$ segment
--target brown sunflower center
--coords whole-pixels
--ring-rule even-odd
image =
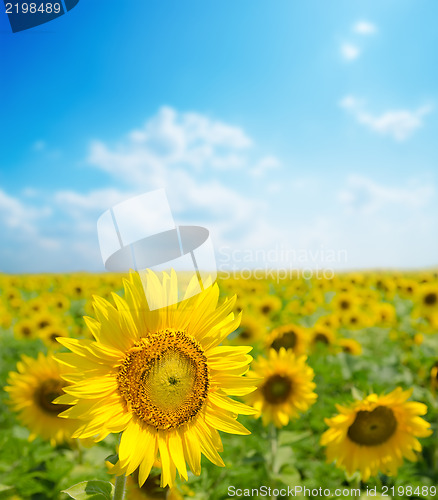
[[[286,332],[280,337],[279,337],[272,342],[271,347],[277,351],[279,351],[282,347],[286,349],[293,349],[295,346],[297,341],[297,337],[296,333],[292,330]]]
[[[270,313],[272,308],[270,304],[264,304],[261,308],[261,312],[266,315]]]
[[[265,399],[268,403],[275,405],[284,403],[288,398],[292,390],[292,383],[289,377],[278,374],[270,376],[262,387],[262,392]]]
[[[437,294],[433,292],[430,292],[424,296],[424,303],[427,305],[435,305],[437,301]]]
[[[320,343],[324,344],[328,344],[330,343],[328,337],[323,333],[316,333],[316,334],[313,339],[314,344]]]
[[[70,405],[52,403],[55,399],[64,394],[63,387],[67,386],[64,381],[57,379],[49,379],[43,381],[36,390],[34,394],[35,402],[40,409],[54,416],[70,408]]]
[[[118,386],[120,392],[133,412],[143,421],[157,429],[168,429],[178,427],[189,421],[200,411],[207,396],[209,388],[209,374],[206,356],[198,343],[184,332],[168,329],[153,333],[142,339],[130,349],[125,358],[117,376]]]
[[[239,338],[244,339],[242,340],[247,340],[252,338],[253,334],[252,335],[252,330],[248,327],[244,327],[239,334]]]
[[[21,329],[21,331],[22,335],[26,337],[30,336],[32,332],[31,333],[31,329],[27,326],[23,326]]]
[[[368,446],[374,446],[379,445],[387,441],[394,433],[397,427],[397,421],[392,410],[384,406],[378,406],[372,411],[366,411],[362,410],[357,413],[355,420],[348,430],[347,435],[353,441],[358,444]]]
[[[350,302],[345,299],[340,301],[340,305],[339,303],[341,309],[346,310],[350,308]]]

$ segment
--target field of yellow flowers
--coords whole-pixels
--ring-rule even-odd
[[[438,481],[437,413],[438,405],[438,271],[417,272],[355,272],[339,274],[330,279],[247,279],[237,274],[228,279],[218,276],[219,301],[212,286],[189,306],[143,314],[135,279],[115,274],[0,275],[0,498],[21,499],[113,498],[115,476],[127,473],[126,499],[190,498],[194,500],[255,497],[321,496],[327,498],[373,495],[373,491],[394,498],[435,498]]]

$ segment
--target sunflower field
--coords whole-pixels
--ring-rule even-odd
[[[438,271],[409,272],[351,272],[320,279],[297,276],[286,279],[219,276],[217,283],[198,294],[162,309],[149,308],[137,274],[0,275],[0,375],[1,379],[0,448],[0,498],[15,500],[66,499],[120,499],[146,499],[290,498],[296,496],[334,498],[353,497],[436,498],[438,481]],[[176,288],[176,274],[161,282],[152,272],[148,277],[149,293],[173,298]]]

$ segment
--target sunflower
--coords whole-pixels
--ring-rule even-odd
[[[68,405],[57,405],[53,403],[54,399],[64,394],[64,389],[67,384],[61,377],[64,368],[59,366],[53,358],[45,357],[41,352],[36,360],[23,355],[17,366],[18,372],[9,372],[8,386],[4,389],[9,393],[12,407],[18,414],[19,419],[31,432],[29,440],[35,439],[38,435],[51,442],[52,446],[68,440],[80,422],[76,420],[68,420],[58,417],[59,413],[68,409]]]
[[[280,298],[274,295],[266,295],[257,302],[256,308],[261,315],[268,317],[272,314],[279,311],[282,307],[282,303]]]
[[[395,307],[389,303],[383,302],[381,303],[373,304],[378,317],[379,324],[386,326],[391,326],[395,324],[397,319]]]
[[[365,328],[370,325],[370,321],[367,315],[362,311],[358,308],[354,308],[341,314],[341,321],[342,325],[350,329],[358,329]]]
[[[333,301],[334,309],[339,312],[343,314],[351,310],[357,306],[360,301],[359,297],[352,293],[346,292],[342,292],[344,293],[339,293],[334,297]]]
[[[348,354],[353,355],[359,355],[362,353],[362,349],[361,344],[357,341],[353,339],[349,338],[343,338],[338,340],[338,346],[341,347],[342,351]]]
[[[36,337],[36,330],[35,325],[33,321],[29,319],[20,319],[13,327],[14,334],[17,339],[30,339]]]
[[[320,325],[316,325],[310,329],[310,345],[315,348],[319,345],[323,344],[329,346],[335,343],[336,339],[336,335],[334,331],[329,328],[324,327]]]
[[[57,360],[71,368],[65,379],[73,383],[56,402],[75,405],[62,414],[66,417],[82,419],[83,424],[73,436],[101,440],[110,433],[122,432],[118,462],[111,471],[118,475],[129,475],[138,469],[139,485],[143,486],[155,461],[159,457],[162,469],[161,486],[173,485],[177,469],[182,478],[187,479],[187,463],[194,474],[199,476],[201,453],[216,465],[225,466],[218,452],[223,450],[218,431],[244,435],[250,432],[237,421],[238,414],[255,414],[253,409],[228,397],[245,395],[255,389],[254,381],[244,377],[252,358],[248,354],[252,347],[220,346],[220,343],[240,324],[240,314],[236,319],[232,312],[235,302],[234,298],[217,307],[219,292],[217,284],[207,288],[199,294],[177,303],[178,286],[176,273],[163,274],[162,282],[152,271],[147,271],[141,280],[139,274],[134,272],[124,281],[125,299],[113,293],[116,307],[98,296],[93,297],[96,319],[84,318],[96,341],[59,338],[60,343],[73,352],[57,354]],[[150,310],[146,297],[163,304],[174,304],[163,308]],[[193,279],[186,294],[190,297],[198,282]]]
[[[256,377],[262,377],[263,381],[259,385],[258,389],[247,397],[247,402],[253,406],[258,412],[256,418],[261,416],[264,426],[273,421],[278,428],[287,425],[290,419],[298,417],[299,413],[304,412],[315,402],[317,396],[313,391],[316,385],[312,382],[314,375],[313,369],[306,364],[306,355],[296,356],[293,351],[282,348],[278,352],[270,348],[268,359],[260,357],[254,362],[252,374]]]
[[[433,392],[436,392],[438,388],[438,362],[436,362],[432,368],[430,372],[430,381],[431,387]]]
[[[420,286],[417,292],[417,299],[420,307],[425,313],[429,313],[434,311],[438,311],[438,284],[426,283]]]
[[[316,322],[316,325],[321,325],[330,329],[334,330],[338,328],[340,324],[339,314],[333,313],[328,315],[320,317]]]
[[[272,348],[277,351],[282,347],[286,349],[292,349],[297,354],[302,354],[306,352],[307,343],[306,340],[306,334],[302,328],[294,324],[287,324],[273,329],[266,339],[266,346],[268,349]]]
[[[231,340],[233,344],[245,345],[249,345],[253,346],[258,343],[263,336],[265,331],[265,327],[260,320],[256,320],[250,316],[244,316],[241,321],[240,325],[237,331],[237,335]]]
[[[34,328],[39,331],[49,326],[51,326],[55,325],[58,321],[58,320],[50,311],[46,310],[40,312],[32,317],[32,319],[34,323]]]
[[[70,337],[67,329],[61,325],[55,325],[49,325],[45,327],[39,331],[39,336],[43,341],[46,346],[50,349],[58,350],[60,347],[60,343],[56,340],[60,337]]]
[[[363,400],[355,402],[348,407],[337,405],[339,414],[330,419],[325,419],[326,423],[330,428],[321,436],[321,445],[326,446],[327,462],[336,462],[337,467],[346,469],[347,475],[352,476],[355,471],[359,471],[363,481],[367,481],[370,477],[377,475],[379,471],[387,475],[396,475],[398,468],[403,464],[403,457],[413,461],[417,459],[415,452],[419,452],[423,449],[417,438],[429,436],[432,432],[430,428],[430,424],[419,416],[427,413],[427,406],[421,403],[407,401],[413,390],[404,391],[399,387],[390,393],[382,396],[371,394]]]
[[[63,312],[67,311],[70,307],[70,300],[64,295],[60,293],[50,295],[50,304],[52,308],[61,312]]]

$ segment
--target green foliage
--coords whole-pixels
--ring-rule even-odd
[[[416,332],[406,317],[411,313],[410,302],[395,298],[394,302],[399,319],[396,341],[391,337],[391,329],[374,327],[354,331],[354,337],[363,347],[363,354],[359,356],[332,352],[329,347],[322,345],[309,356],[308,362],[315,372],[317,400],[307,413],[277,432],[275,439],[259,420],[243,416],[238,419],[252,432],[249,436],[222,434],[224,468],[217,467],[203,457],[201,475],[197,477],[189,473],[189,482],[177,487],[192,500],[220,500],[228,497],[228,487],[255,489],[263,486],[278,487],[299,485],[309,488],[344,488],[357,487],[350,484],[342,471],[326,462],[324,449],[320,444],[320,436],[328,428],[324,420],[336,414],[336,404],[346,405],[372,392],[389,392],[399,386],[405,389],[414,388],[413,399],[424,402],[428,407],[427,420],[432,423],[435,433],[422,441],[423,449],[415,463],[405,462],[396,477],[382,477],[370,480],[361,488],[381,486],[432,485],[438,484],[438,458],[437,437],[438,405],[436,396],[430,391],[429,374],[438,352],[437,335],[429,335],[420,346],[411,341]],[[6,392],[0,391],[0,498],[28,500],[67,500],[68,498],[94,500],[110,499],[113,490],[104,460],[113,462],[118,436],[111,436],[93,447],[85,448],[79,443],[54,447],[39,438],[29,443],[29,431],[20,425],[8,407]],[[35,357],[43,347],[40,340],[17,341],[10,330],[0,331],[0,386],[5,386],[9,371],[14,370],[21,354]],[[353,337],[346,329],[342,334]]]
[[[67,489],[62,492],[68,494],[72,498],[76,500],[111,500],[113,495],[114,487],[110,482],[103,481],[97,480],[92,480],[79,483]]]

